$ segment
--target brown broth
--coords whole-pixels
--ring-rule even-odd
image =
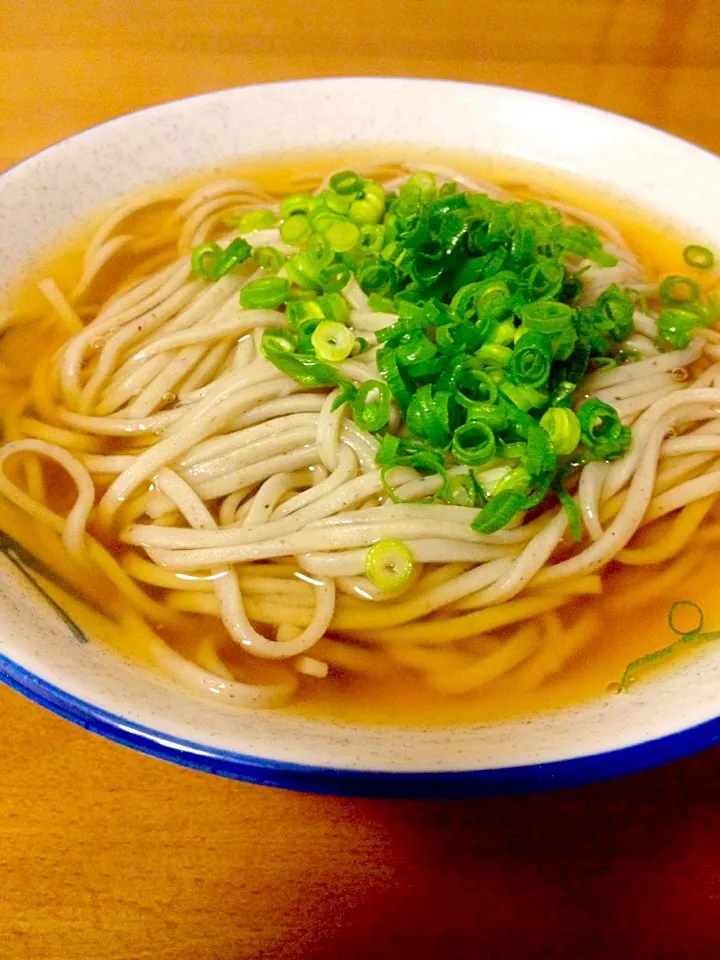
[[[398,662],[381,647],[369,647],[347,639],[343,641],[362,658],[363,671],[332,670],[326,680],[303,678],[298,698],[287,708],[310,716],[367,722],[448,723],[495,720],[552,709],[602,696],[631,661],[672,641],[667,614],[673,600],[691,600],[703,606],[708,630],[720,627],[720,605],[713,572],[715,542],[696,543],[674,559],[648,568],[626,567],[614,562],[603,573],[603,594],[580,597],[544,620],[553,643],[561,647],[567,626],[583,616],[595,616],[596,624],[582,645],[560,670],[533,687],[531,669],[522,665],[475,693],[451,696],[437,693],[420,682],[421,671]],[[557,172],[515,164],[454,157],[451,165],[510,187],[523,183],[515,192],[526,196],[551,194],[613,220],[652,275],[690,272],[702,284],[708,277],[697,271],[688,271],[681,258],[683,241],[663,228],[661,220],[616,198],[600,196],[583,184],[565,177],[559,190]],[[103,621],[50,582],[44,585],[81,625],[124,652],[143,658],[143,646],[112,625],[112,616],[127,602],[102,573],[79,568],[63,554],[59,539],[5,503],[0,503],[0,527],[29,549],[110,619]],[[277,195],[297,189],[303,178],[338,167],[365,164],[378,156],[394,159],[393,149],[330,158],[326,156],[287,157],[273,164],[249,165],[206,173],[168,186],[166,196],[179,197],[217,176],[240,176]],[[228,640],[220,623],[212,617],[186,614],[178,627],[159,626],[158,631],[177,650],[193,658],[199,634],[215,645],[230,668],[249,680],[271,679],[277,668],[251,662]],[[76,231],[46,258],[43,269],[24,279],[14,298],[14,311],[39,316],[47,311],[33,283],[42,276],[52,275],[63,290],[69,290],[79,277],[79,254],[95,222]],[[19,373],[30,373],[34,359],[58,346],[52,335],[39,323],[9,329],[0,339],[0,361]],[[56,509],[67,508],[72,488],[60,470],[43,467],[51,505]],[[138,231],[154,232],[168,209],[161,202],[134,224]],[[27,387],[22,383],[0,381],[0,408],[5,411]],[[449,645],[451,655],[466,660],[479,654],[477,641]],[[673,521],[670,517],[640,532],[634,545],[655,539]],[[652,586],[672,575],[673,565],[678,567],[677,579],[659,594]],[[718,511],[713,508],[701,528],[720,527]],[[100,283],[91,292],[92,302],[101,302],[105,292]],[[432,155],[431,161],[448,163],[448,157]],[[131,270],[136,266],[129,257],[121,268]],[[148,587],[149,595],[162,598],[162,591]],[[512,629],[496,632],[495,638],[507,637]],[[102,277],[108,289],[116,275]],[[111,440],[102,449],[114,449]],[[106,544],[117,553],[117,544]]]

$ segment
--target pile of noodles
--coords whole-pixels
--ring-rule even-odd
[[[81,277],[73,290],[62,292],[52,278],[39,284],[49,308],[42,321],[50,350],[39,359],[17,402],[4,415],[5,442],[0,449],[0,494],[59,537],[73,567],[61,567],[63,581],[89,593],[81,571],[103,571],[124,598],[115,620],[153,645],[156,660],[185,680],[248,705],[271,706],[290,698],[302,673],[322,677],[331,669],[370,669],[378,646],[413,667],[439,662],[431,683],[444,693],[471,690],[526,662],[537,679],[558,667],[593,626],[591,614],[566,627],[561,650],[544,651],[536,621],[580,594],[600,592],[599,572],[618,556],[628,563],[651,563],[672,556],[691,538],[720,488],[720,333],[702,329],[686,349],[662,353],[655,348],[655,318],[637,309],[630,346],[642,359],[588,376],[584,394],[611,403],[634,434],[629,454],[614,463],[595,462],[583,467],[575,493],[585,530],[582,544],[571,543],[564,511],[557,505],[489,536],[470,528],[476,509],[442,504],[386,502],[375,456],[378,442],[332,404],[337,391],[304,388],[267,361],[257,348],[264,328],[285,324],[281,312],[241,309],[238,290],[256,275],[248,264],[210,286],[192,275],[189,251],[209,238],[228,243],[227,214],[242,208],[278,207],[278,200],[244,181],[226,179],[207,184],[180,202],[152,196],[118,210],[102,224],[85,248]],[[288,669],[273,683],[247,683],[210,642],[188,658],[166,643],[178,618],[190,613],[220,618],[228,635],[248,657],[288,662]],[[547,200],[573,222],[590,223],[619,262],[612,269],[587,265],[584,296],[589,304],[611,283],[654,295],[640,265],[614,226],[577,209]],[[370,545],[388,537],[406,542],[415,560],[414,576],[402,594],[385,599],[364,575]],[[353,280],[343,292],[350,306],[352,327],[373,344],[375,330],[396,318],[374,312]],[[399,497],[420,499],[437,490],[441,480],[398,467]],[[662,542],[652,547],[626,547],[640,525],[672,513],[677,517]],[[77,493],[61,512],[48,493],[48,460],[72,479]],[[373,349],[340,365],[355,385],[379,377]],[[439,180],[504,199],[503,190],[433,167]],[[249,243],[286,249],[275,228],[248,235]],[[452,659],[452,644],[478,637],[473,658]],[[407,179],[408,169],[396,168],[373,174],[393,187]],[[111,291],[99,304],[91,296],[98,288]],[[29,319],[9,316],[6,328]],[[13,370],[3,368],[0,377],[12,381]],[[499,640],[492,632],[514,624]]]

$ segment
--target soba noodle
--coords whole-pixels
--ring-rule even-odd
[[[617,263],[612,267],[577,262],[583,283],[578,303],[592,304],[612,283],[635,292],[634,331],[627,343],[638,359],[589,374],[581,393],[611,405],[632,429],[632,445],[621,459],[580,466],[572,488],[582,522],[582,541],[571,541],[566,510],[552,499],[491,533],[472,529],[479,508],[426,501],[442,487],[443,478],[404,466],[393,470],[394,503],[386,495],[383,470],[375,464],[379,439],[354,423],[347,404],[335,408],[341,387],[308,388],[278,369],[261,351],[263,330],[288,327],[282,309],[243,309],[239,292],[265,273],[252,258],[212,284],[195,276],[190,251],[212,238],[224,248],[239,234],[225,225],[229,214],[264,209],[279,213],[278,198],[241,179],[210,181],[179,201],[157,198],[129,202],[106,219],[88,242],[73,286],[65,290],[51,277],[38,284],[48,309],[4,318],[4,334],[45,344],[24,374],[3,361],[0,382],[11,385],[14,399],[4,414],[4,443],[0,450],[0,526],[23,541],[36,523],[61,541],[63,555],[46,546],[61,606],[77,608],[77,598],[93,600],[86,574],[112,581],[120,601],[100,612],[182,682],[248,707],[285,703],[308,677],[321,684],[338,672],[372,677],[391,662],[408,669],[416,682],[445,697],[483,689],[507,675],[520,693],[546,681],[586,646],[601,624],[591,601],[569,621],[560,619],[567,605],[601,593],[604,573],[614,561],[635,566],[672,561],[704,522],[720,489],[720,335],[700,328],[686,348],[657,349],[657,287],[614,224],[570,205],[547,200],[570,223],[591,225]],[[377,334],[398,319],[374,308],[354,278],[343,289],[353,331],[367,341],[367,350],[337,366],[355,386],[380,379]],[[386,595],[367,575],[369,550],[387,539],[405,544],[413,558],[412,574],[400,590]],[[509,192],[443,167],[431,167],[439,185],[455,182],[464,190],[509,201]],[[293,252],[275,226],[244,234],[251,247]],[[668,537],[638,546],[632,539],[644,524],[672,514]],[[409,168],[389,167],[374,173],[393,191],[408,180]],[[258,675],[253,660],[284,661],[286,669]],[[190,647],[172,641],[175,628],[200,635]],[[468,476],[467,465],[447,463],[449,476]],[[402,432],[400,412],[393,407],[388,430]],[[317,195],[330,183],[326,176],[312,191]]]

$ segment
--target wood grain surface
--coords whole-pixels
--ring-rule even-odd
[[[720,774],[717,751],[623,781],[540,797],[455,803],[364,801],[298,795],[211,778],[155,761],[94,737],[2,688],[0,697],[0,959],[7,960],[346,960],[376,956],[401,958],[710,958],[720,956]],[[716,0],[398,0],[209,0],[0,0],[0,169],[89,125],[153,103],[226,86],[298,77],[349,74],[418,75],[490,82],[554,93],[625,113],[720,152],[720,17]]]

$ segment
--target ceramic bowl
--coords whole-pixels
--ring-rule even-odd
[[[657,678],[637,685],[631,695],[610,697],[576,708],[505,723],[421,729],[319,722],[273,711],[238,713],[216,703],[194,699],[186,690],[82,636],[53,609],[7,553],[0,560],[0,673],[5,682],[39,703],[86,728],[149,754],[221,775],[311,791],[362,795],[451,796],[538,789],[579,783],[631,771],[683,755],[713,742],[720,732],[720,646],[710,645]],[[107,123],[61,142],[11,169],[0,180],[0,290],[19,274],[58,234],[117,199],[150,184],[234,160],[308,149],[339,150],[364,144],[387,144],[395,156],[409,146],[450,153],[473,151],[514,161],[542,164],[564,177],[575,174],[601,191],[618,192],[660,215],[674,227],[720,244],[719,160],[698,148],[636,122],[570,102],[509,89],[437,81],[347,78],[266,85],[222,91],[152,108]]]

